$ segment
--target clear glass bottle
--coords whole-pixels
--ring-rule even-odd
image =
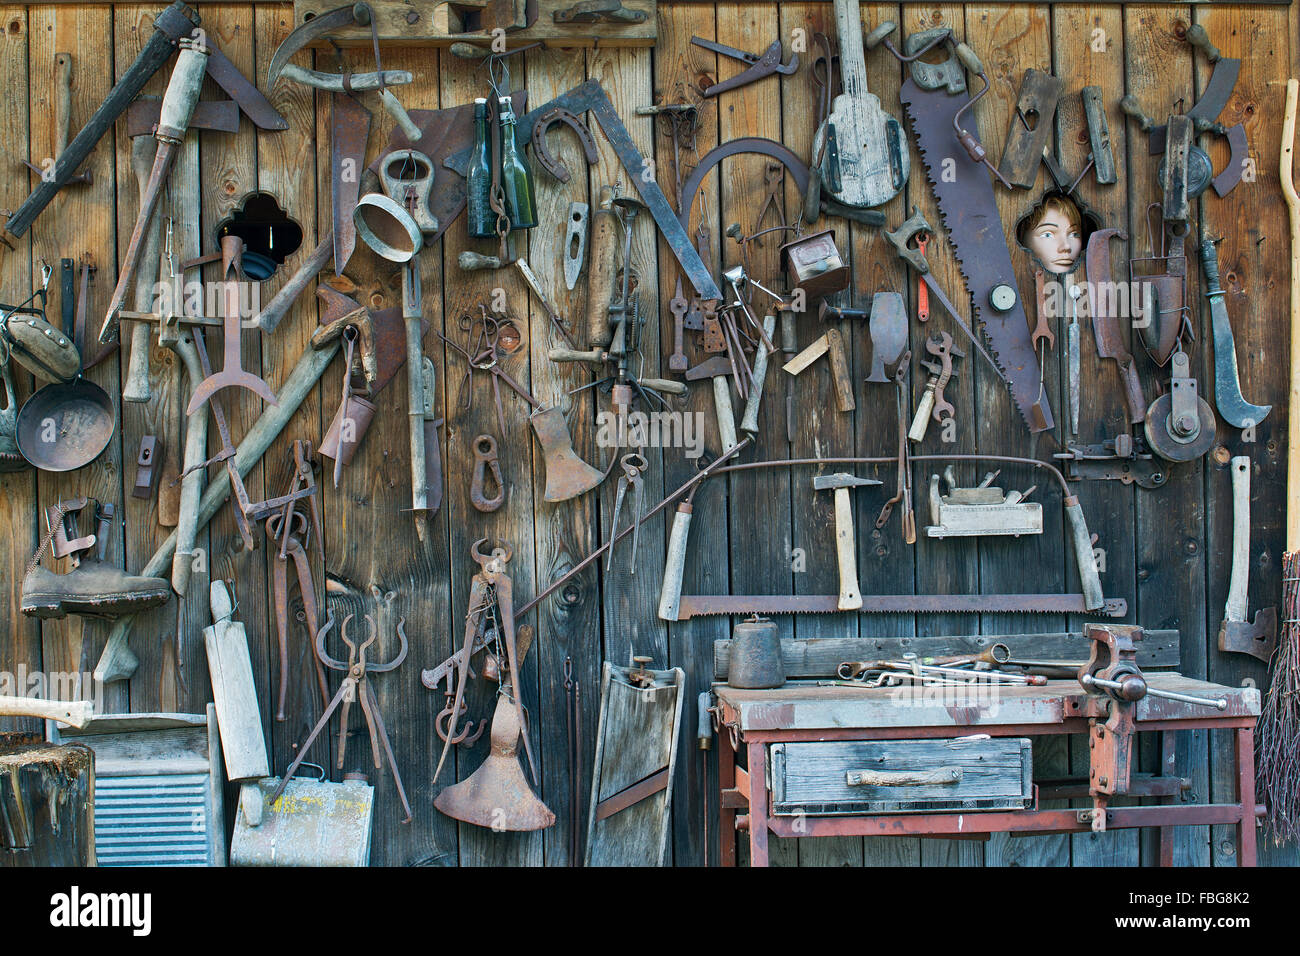
[[[496,215],[492,212],[489,202],[492,178],[491,154],[489,136],[490,113],[486,98],[476,98],[474,104],[475,141],[468,167],[467,182],[467,226],[469,236],[477,238],[496,238],[495,226]]]
[[[509,97],[499,97],[499,119],[501,134],[502,185],[504,192],[506,209],[511,222],[511,231],[534,228],[537,224],[537,213],[531,177],[515,138],[516,120]]]

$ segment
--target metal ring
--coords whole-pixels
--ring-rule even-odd
[[[423,237],[419,227],[406,209],[396,201],[381,193],[368,193],[359,199],[353,211],[353,218],[357,233],[372,250],[388,261],[400,263],[409,262],[422,250]],[[405,232],[410,244],[409,250],[391,245],[377,234],[371,227],[367,219],[367,210],[374,210],[387,217]]]

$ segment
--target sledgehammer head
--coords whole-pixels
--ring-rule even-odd
[[[859,478],[846,473],[835,473],[833,474],[813,477],[813,486],[815,490],[824,490],[882,484],[880,480]]]
[[[1219,651],[1247,654],[1257,658],[1265,664],[1269,663],[1275,650],[1277,633],[1277,608],[1267,608],[1258,610],[1253,623],[1246,621],[1239,622],[1224,620],[1221,624],[1218,639]]]

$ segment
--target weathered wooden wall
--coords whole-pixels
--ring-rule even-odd
[[[416,819],[403,826],[392,783],[380,778],[373,861],[385,864],[566,864],[568,860],[563,661],[570,656],[582,688],[584,738],[595,736],[601,659],[646,654],[687,671],[690,698],[711,679],[712,642],[729,632],[725,619],[698,619],[667,628],[655,615],[667,516],[644,527],[637,576],[606,587],[593,567],[541,606],[523,681],[543,777],[542,796],[560,819],[553,831],[513,836],[457,824],[433,809],[432,771],[441,745],[431,727],[443,699],[419,686],[419,670],[450,654],[464,625],[474,539],[492,535],[510,541],[517,605],[573,565],[606,537],[614,484],[575,502],[547,505],[523,404],[506,392],[507,434],[498,436],[509,499],[487,517],[468,506],[472,438],[498,432],[489,387],[477,379],[466,410],[462,365],[434,332],[460,337],[456,317],[500,286],[531,337],[504,367],[548,404],[589,379],[582,369],[548,362],[546,319],[514,274],[461,273],[454,260],[468,244],[462,220],[422,260],[428,336],[443,402],[446,500],[422,545],[408,516],[405,392],[400,376],[380,397],[377,422],[336,490],[323,480],[329,601],[337,616],[371,605],[370,586],[394,591],[412,643],[408,663],[376,683]],[[1243,58],[1242,74],[1223,121],[1246,123],[1257,178],[1200,205],[1198,236],[1224,236],[1220,256],[1247,397],[1275,408],[1249,445],[1221,425],[1221,445],[1254,461],[1251,609],[1280,601],[1287,364],[1287,229],[1276,169],[1285,78],[1297,71],[1297,12],[1286,6],[866,4],[867,27],[891,18],[908,31],[949,24],[984,57],[994,88],[976,110],[983,143],[999,156],[1022,72],[1031,66],[1057,73],[1070,95],[1089,82],[1103,87],[1121,180],[1116,187],[1080,187],[1104,224],[1128,230],[1130,255],[1147,249],[1142,212],[1157,195],[1154,159],[1116,104],[1126,91],[1157,115],[1203,90],[1210,70],[1181,39],[1188,24],[1202,22],[1225,55]],[[1213,646],[1227,587],[1231,509],[1228,473],[1213,453],[1155,492],[1088,482],[1078,492],[1106,556],[1105,593],[1127,599],[1136,623],[1182,629],[1183,673],[1232,684],[1267,676],[1252,660],[1222,656]],[[126,518],[111,547],[135,571],[163,538],[152,504],[128,496],[140,435],[163,432],[167,352],[154,349],[152,404],[122,406],[121,430],[102,458],[78,473],[1,475],[0,671],[91,671],[108,628],[79,618],[41,623],[17,613],[24,569],[44,530],[37,509],[78,493],[115,502]],[[692,34],[750,50],[834,27],[829,3],[662,3],[655,50],[530,51],[511,71],[536,105],[588,78],[600,79],[670,197],[674,180],[669,139],[634,108],[678,96],[700,73],[729,77],[740,65],[689,45]],[[131,644],[142,662],[133,680],[104,689],[104,709],[200,711],[210,695],[201,641],[209,574],[233,581],[247,628],[276,770],[283,770],[317,715],[304,633],[294,634],[289,723],[272,721],[276,660],[266,549],[237,554],[238,534],[226,509],[199,541],[210,558],[179,618],[171,605],[138,621]],[[712,484],[697,496],[685,585],[688,592],[825,593],[836,588],[829,499],[812,495],[808,473],[771,470]],[[16,208],[32,187],[19,162],[50,155],[54,54],[74,53],[73,128],[85,120],[132,58],[158,6],[57,5],[3,10],[0,207]],[[288,132],[190,135],[175,182],[197,184],[201,209],[169,199],[182,258],[212,249],[212,227],[252,188],[270,191],[305,228],[304,248],[287,263],[286,274],[329,228],[328,101],[284,82],[271,95],[291,124]],[[1042,537],[1009,543],[902,541],[898,520],[869,532],[895,472],[877,470],[886,492],[857,495],[861,581],[876,593],[1076,589],[1054,489],[1039,490],[1050,520]],[[91,157],[95,185],[67,188],[0,266],[2,298],[21,301],[44,262],[89,254],[97,265],[94,308],[102,311],[137,212],[127,138],[119,125]],[[1149,841],[1127,832],[977,841],[897,839],[773,841],[774,864],[1129,865],[1155,862]],[[855,415],[835,412],[828,375],[818,367],[795,380],[772,372],[759,445],[763,457],[895,453],[893,389],[859,384]],[[764,81],[704,102],[696,155],[744,134],[780,139],[804,156],[810,152],[814,98],[807,50],[796,75]],[[567,292],[559,272],[568,203],[595,200],[600,184],[629,178],[599,134],[600,162],[565,186],[538,174],[540,226],[529,237],[527,256],[562,314],[582,315],[586,282]],[[1051,455],[1052,438],[1031,442],[988,370],[969,358],[950,393],[960,426],[953,452]],[[780,618],[782,636],[945,634],[1078,627],[1081,621],[1018,616],[840,617]],[[261,86],[273,51],[292,27],[290,5],[201,4],[204,25],[225,53]],[[737,250],[721,233],[734,220],[748,227],[764,195],[762,158],[729,159],[704,185],[691,224],[707,217],[715,266],[734,264]],[[460,105],[486,92],[483,74],[443,51],[386,49],[384,65],[416,74],[400,94],[408,109]],[[716,771],[699,760],[688,705],[674,803],[673,859],[680,865],[704,862],[704,815],[715,803]],[[247,482],[253,498],[281,493],[292,438],[320,439],[342,387],[336,364]],[[306,344],[317,310],[306,296],[273,337],[245,336],[244,361],[277,388]],[[835,223],[854,263],[856,301],[881,288],[916,291],[878,231]],[[1177,754],[1200,799],[1231,789],[1231,741],[1194,732]],[[643,312],[665,317],[677,274],[668,249],[640,225],[632,253],[640,271]],[[1232,865],[1231,833],[1182,829],[1174,860],[1193,865]],[[348,270],[371,304],[397,304],[396,273],[360,246]],[[1085,441],[1111,436],[1124,421],[1117,389],[1087,388],[1082,413]],[[679,449],[648,451],[647,504],[681,484],[696,467]],[[1068,169],[1079,169],[1087,152],[1077,97],[1067,95],[1056,119],[1059,155]],[[595,445],[595,418],[608,399],[586,390],[569,418],[580,455],[602,466],[609,452]],[[1086,753],[1060,738],[1035,750],[1039,776],[1086,768]],[[914,151],[912,183],[885,211],[896,224],[914,204],[936,223],[936,208]],[[885,53],[869,57],[869,84],[896,116],[900,68]],[[959,300],[960,277],[942,234],[929,252],[940,284]],[[865,376],[871,348],[864,329],[845,329],[856,382]],[[487,737],[458,754],[442,782],[466,777],[486,754]],[[643,343],[647,370],[671,349],[671,322]],[[261,411],[246,400],[228,403],[236,441]],[[716,449],[711,394],[697,385],[683,406],[704,413]],[[117,396],[125,369],[110,360],[89,376]],[[1084,382],[1111,383],[1084,333]],[[576,171],[583,161],[570,136],[557,132],[551,146]],[[776,274],[776,242],[767,242],[752,262],[758,277]],[[1027,207],[1029,193],[1001,194],[1008,225]],[[376,107],[371,156],[384,144],[392,120]],[[1209,348],[1192,353],[1204,389],[1212,379]],[[362,767],[367,749],[355,714],[351,762]],[[491,698],[483,687],[469,698],[472,715],[488,716]],[[1059,368],[1047,373],[1055,409],[1065,407]],[[1296,852],[1263,849],[1265,862],[1296,863]],[[799,418],[788,441],[784,412],[788,393]],[[312,758],[329,765],[337,727]],[[800,199],[788,182],[784,212],[796,216]],[[345,53],[353,69],[365,69],[364,49]],[[1006,471],[1006,485],[1023,488],[1033,479]],[[1199,269],[1190,268],[1192,301],[1199,301]],[[578,784],[586,799],[592,746]],[[937,304],[930,325],[952,328]],[[918,501],[929,471],[916,467]],[[19,369],[20,400],[33,384]],[[820,333],[803,324],[801,345]]]

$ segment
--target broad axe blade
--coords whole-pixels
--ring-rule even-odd
[[[232,133],[237,133],[239,126],[239,105],[233,100],[222,100],[208,101],[200,100],[196,104],[188,127]],[[140,97],[128,107],[126,119],[128,136],[132,138],[153,134],[159,122],[161,99],[154,97]]]
[[[1253,622],[1224,620],[1221,624],[1218,637],[1218,649],[1225,652],[1248,654],[1267,664],[1271,661],[1276,646],[1277,630],[1277,611],[1276,606],[1258,610]]]
[[[720,355],[707,360],[685,372],[684,378],[689,381],[694,381],[721,376],[730,375],[733,371],[731,362],[726,356]]]

